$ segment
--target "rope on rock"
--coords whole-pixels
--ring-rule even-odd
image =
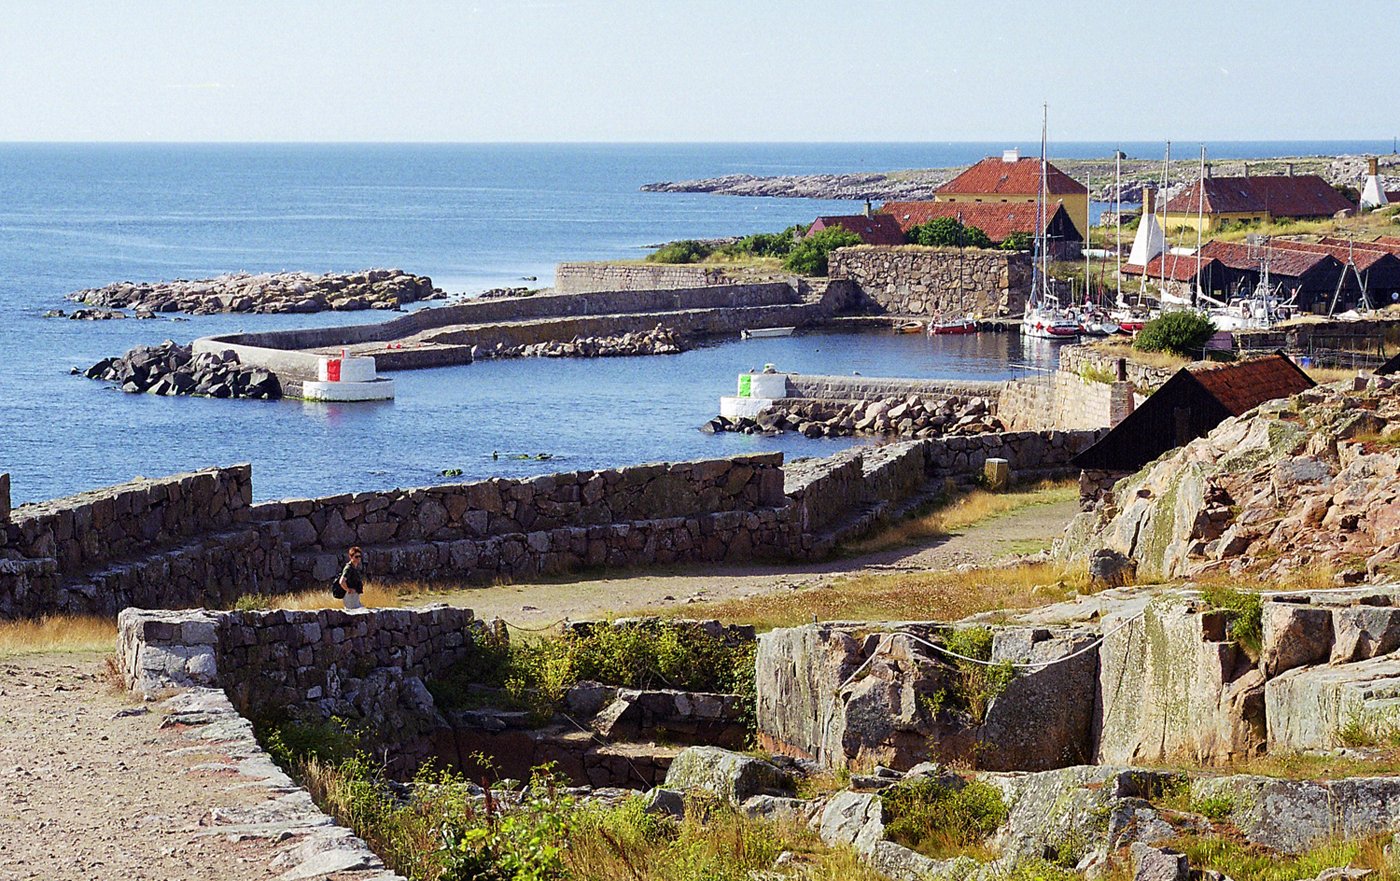
[[[903,635],[944,655],[962,661],[989,667],[1007,665],[1018,670],[1037,670],[1047,668],[1097,650],[1107,638],[1117,633],[1145,614],[1145,609],[1127,618],[1112,629],[1102,634],[1088,645],[1065,656],[1044,662],[996,662],[970,657],[953,651],[910,632],[902,630],[889,631],[889,635]],[[880,654],[876,651],[836,688],[838,693],[858,677]]]

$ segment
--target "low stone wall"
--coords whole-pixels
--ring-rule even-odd
[[[1059,371],[1080,376],[1091,373],[1117,377],[1118,356],[1088,345],[1066,345],[1059,348]],[[1139,389],[1155,390],[1173,376],[1179,368],[1154,367],[1134,362],[1130,359],[1125,359],[1126,381]]]
[[[951,380],[934,378],[923,379],[795,374],[786,374],[787,397],[839,400],[877,400],[883,398],[915,395],[945,398],[950,396],[981,397],[996,401],[1007,383],[999,381]]]
[[[625,567],[686,561],[738,561],[803,553],[803,538],[793,525],[783,491],[782,455],[772,454],[547,475],[528,480],[494,479],[478,482],[250,504],[252,471],[247,465],[130,484],[20,509],[0,533],[0,617],[30,617],[53,613],[114,615],[124,607],[228,606],[247,594],[276,594],[329,582],[343,565],[345,547],[363,545],[368,575],[393,579],[448,579],[471,582],[563,572],[587,566]]]
[[[1069,460],[1098,440],[1108,429],[1007,432],[906,441],[881,446],[855,448],[825,459],[799,461],[790,466],[784,485],[793,507],[794,523],[804,533],[818,533],[855,517],[855,532],[867,527],[922,492],[940,489],[947,481],[965,485],[981,474],[988,458],[1006,458],[1014,478],[1050,477],[1074,472]]]
[[[1097,382],[1062,370],[1048,376],[1008,382],[999,399],[996,413],[1008,427],[1017,430],[1082,430],[1115,426],[1130,414],[1137,404],[1132,382]]]
[[[952,316],[968,313],[985,317],[1017,315],[1023,313],[1030,288],[1031,258],[1024,253],[977,249],[935,248],[916,246],[861,246],[838,249],[830,254],[828,276],[853,282],[868,299],[868,304],[883,312],[920,317],[941,314]]]
[[[696,265],[632,263],[580,262],[566,262],[557,264],[554,289],[559,293],[572,294],[589,292],[649,290],[696,287],[731,284],[752,280],[752,274],[721,268]]]
[[[173,540],[223,528],[247,520],[251,496],[251,465],[237,465],[153,479],[138,478],[123,484],[14,509],[0,536],[0,555],[33,558],[54,558],[61,574],[77,572],[108,561],[136,554]]]

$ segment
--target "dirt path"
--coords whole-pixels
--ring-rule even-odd
[[[500,617],[523,628],[544,627],[565,618],[576,620],[627,613],[638,614],[693,602],[706,602],[745,597],[776,591],[820,586],[859,573],[943,569],[965,564],[984,565],[1045,549],[1078,510],[1075,500],[1032,505],[980,522],[959,533],[922,544],[856,557],[839,558],[812,564],[687,566],[600,578],[523,583],[470,589],[439,595],[423,595],[421,602],[443,601],[472,608],[480,618]]]
[[[260,879],[273,877],[267,868],[269,842],[253,840],[234,843],[225,835],[201,835],[200,820],[211,808],[210,789],[218,789],[221,805],[236,797],[211,784],[220,772],[196,770],[195,765],[223,760],[215,744],[192,753],[174,730],[160,728],[164,716],[114,688],[105,674],[105,657],[93,653],[0,659],[0,878],[102,881],[169,881],[173,879]]]

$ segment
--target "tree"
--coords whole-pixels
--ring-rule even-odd
[[[907,232],[907,239],[912,244],[931,246],[957,246],[962,242],[965,232],[963,225],[954,217],[940,217],[914,227]]]
[[[988,236],[981,228],[971,225],[964,226],[964,235],[961,244],[966,247],[983,248],[992,248],[993,244]]]
[[[1146,323],[1134,341],[1134,348],[1143,351],[1163,351],[1194,358],[1200,356],[1206,344],[1216,332],[1216,327],[1211,319],[1196,311],[1178,311],[1164,314]]]
[[[843,247],[862,244],[861,238],[856,234],[840,227],[831,227],[795,243],[785,260],[784,265],[786,269],[799,275],[816,276],[825,276],[828,271],[828,258],[830,251]]]

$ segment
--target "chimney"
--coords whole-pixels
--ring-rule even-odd
[[[1286,174],[1287,177],[1291,177],[1294,176],[1294,164],[1290,162],[1285,164]]]
[[[1250,175],[1250,167],[1248,163],[1243,163],[1243,176],[1247,179]]]
[[[1005,163],[1013,163],[1018,162],[1020,158],[1019,150],[1018,148],[1003,150],[1002,161]]]
[[[1204,176],[1208,178],[1212,177],[1212,162],[1206,162],[1204,166]]]
[[[1145,185],[1142,190],[1143,198],[1143,217],[1155,213],[1155,191],[1150,185]]]
[[[1370,156],[1367,161],[1368,175],[1378,175],[1378,158],[1374,156]]]
[[[872,202],[868,197],[865,201],[864,212],[864,216],[869,219],[872,215]]]

